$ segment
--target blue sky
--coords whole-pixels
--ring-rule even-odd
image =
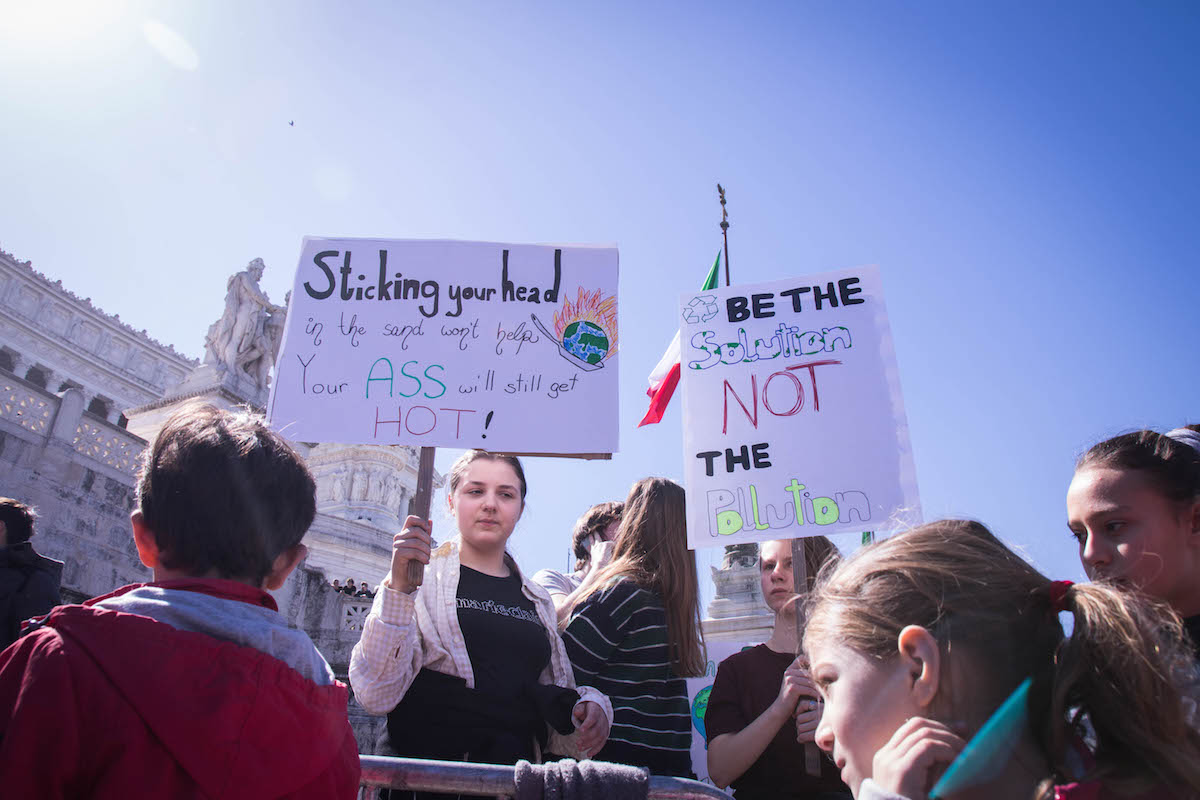
[[[1199,8],[1189,3],[500,3],[46,2],[0,10],[0,246],[156,338],[199,357],[206,328],[221,312],[226,277],[257,255],[268,263],[264,287],[278,301],[289,285],[303,234],[618,244],[621,252],[622,452],[609,463],[531,462],[529,508],[512,544],[526,567],[563,565],[570,524],[591,503],[624,496],[631,481],[648,474],[683,477],[678,404],[658,427],[634,429],[644,409],[645,378],[672,334],[676,296],[697,287],[720,242],[715,183],[728,189],[733,282],[751,283],[869,263],[882,269],[926,518],[961,514],[983,520],[1054,577],[1082,577],[1062,505],[1075,456],[1090,443],[1119,431],[1200,421],[1196,269],[1200,110]]]

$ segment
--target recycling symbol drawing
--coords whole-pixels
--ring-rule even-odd
[[[700,295],[692,298],[683,309],[683,319],[690,324],[696,324],[708,321],[719,314],[719,308],[714,295]]]

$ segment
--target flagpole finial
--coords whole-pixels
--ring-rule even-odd
[[[728,242],[727,234],[730,226],[726,209],[726,196],[724,188],[718,182],[717,187],[720,203],[722,210],[722,219],[720,225],[722,232],[724,243],[725,267],[725,278],[726,286],[730,285]]]

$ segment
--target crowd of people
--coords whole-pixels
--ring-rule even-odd
[[[338,579],[333,579],[330,585],[334,591],[354,597],[374,598],[375,594],[366,581],[361,581],[356,584],[355,580],[351,578],[347,578],[344,584]]]
[[[976,521],[940,520],[900,533],[842,558],[827,539],[805,540],[806,593],[795,592],[790,542],[764,542],[760,551],[761,592],[776,621],[769,639],[720,663],[706,710],[707,774],[741,800],[771,797],[876,800],[943,798],[1094,800],[1200,796],[1200,425],[1166,432],[1138,431],[1101,442],[1082,455],[1066,495],[1067,520],[1091,583],[1076,585],[1045,577]],[[0,586],[6,622],[26,619],[0,657],[0,784],[6,796],[269,796],[351,798],[359,791],[358,749],[347,718],[348,692],[305,633],[287,626],[271,596],[306,555],[301,539],[315,517],[314,482],[300,457],[258,418],[195,405],[172,416],[148,449],[130,522],[134,545],[154,579],[78,605],[60,605],[43,590],[49,565],[32,557],[32,519],[16,501],[0,500]],[[432,521],[409,515],[394,537],[390,570],[382,578],[349,663],[349,681],[362,708],[387,718],[383,752],[408,757],[507,764],[571,758],[610,761],[665,775],[691,777],[691,717],[684,680],[705,670],[695,560],[686,552],[685,489],[666,478],[639,479],[624,500],[589,508],[572,532],[575,572],[525,574],[508,549],[530,493],[519,458],[475,450],[458,459],[448,473],[448,507],[455,531],[435,548]],[[349,580],[334,588],[361,597],[368,585]],[[824,751],[815,770],[807,754]],[[389,797],[429,797],[393,790]]]

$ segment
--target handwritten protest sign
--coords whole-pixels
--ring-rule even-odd
[[[269,404],[270,422],[293,440],[435,446],[546,453],[612,453],[618,446],[617,250],[610,247],[499,244],[475,242],[308,238],[304,239]]]
[[[901,512],[906,521],[917,521],[921,512],[889,324],[877,268],[865,267],[763,284],[729,287],[681,298],[681,361],[689,548],[877,529]]]

